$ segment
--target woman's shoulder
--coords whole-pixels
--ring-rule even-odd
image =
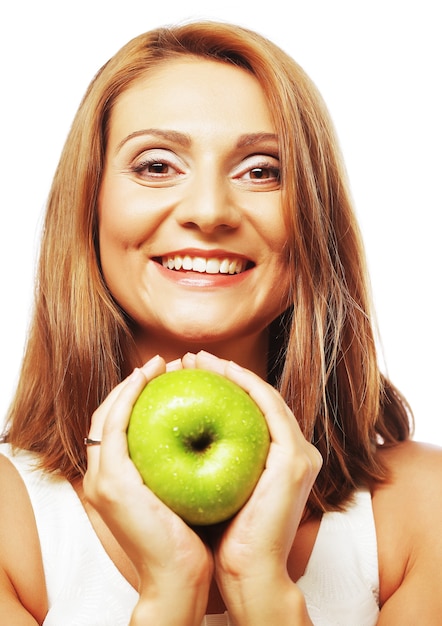
[[[388,474],[387,480],[376,487],[373,492],[373,505],[378,516],[391,515],[392,511],[396,511],[396,517],[400,517],[403,523],[410,527],[417,523],[417,530],[422,528],[423,514],[433,512],[434,516],[440,511],[442,515],[442,447],[431,444],[409,440],[390,447],[380,448],[379,455],[387,470]],[[425,524],[430,524],[432,520],[426,519]]]
[[[409,530],[420,532],[424,529],[430,527],[433,519],[442,514],[442,447],[431,444],[409,440],[393,446],[380,449],[379,454],[388,471],[388,477],[385,483],[378,485],[373,492],[373,503],[375,514],[386,524],[385,516],[398,521]]]
[[[392,469],[399,469],[403,470],[406,467],[410,468],[410,465],[422,465],[427,468],[429,463],[442,463],[442,447],[437,445],[409,439],[392,446],[381,446],[379,449],[379,454]]]
[[[27,490],[21,476],[11,461],[4,455],[0,453],[0,501],[2,502],[0,518],[0,607],[0,619],[4,608],[10,617],[13,611],[20,611],[24,608],[41,624],[47,611],[46,591],[41,553],[38,535],[32,507]]]
[[[380,448],[379,454],[388,471],[389,477],[385,484],[378,487],[376,491],[391,499],[405,500],[404,504],[410,501],[411,497],[426,501],[436,486],[442,495],[440,488],[442,472],[442,447],[427,443],[409,440],[390,447]]]
[[[412,602],[412,597],[416,590],[424,583],[430,591],[432,577],[437,581],[442,565],[442,544],[440,540],[440,530],[442,526],[442,448],[430,444],[411,441],[407,441],[393,446],[380,449],[379,454],[389,473],[388,480],[373,490],[373,506],[378,540],[381,598],[381,605],[391,601],[400,590],[408,589],[408,602]]]

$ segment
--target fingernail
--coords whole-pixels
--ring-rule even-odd
[[[173,371],[177,369],[181,369],[182,365],[182,362],[180,358],[178,358],[174,360],[167,363],[166,365],[167,371]]]
[[[161,358],[159,354],[156,355],[148,360],[144,365],[147,365],[152,363],[156,361]]]
[[[244,368],[233,361],[229,361],[229,367],[237,371],[244,371]]]
[[[136,367],[132,372],[129,378],[129,380],[136,380],[139,375],[140,371],[140,368]]]
[[[143,372],[147,372],[158,363],[161,359],[160,355],[156,355],[150,359],[140,368]]]
[[[217,357],[211,353],[208,352],[204,350],[202,350],[198,352],[198,356],[200,356],[206,359],[211,360],[217,360]]]

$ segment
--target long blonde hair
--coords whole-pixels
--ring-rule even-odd
[[[288,234],[286,255],[291,274],[290,308],[270,325],[269,379],[278,387],[297,418],[306,437],[317,446],[325,461],[310,498],[311,512],[342,508],[356,487],[384,479],[385,473],[375,452],[380,438],[387,446],[410,436],[409,409],[404,399],[378,369],[363,249],[351,204],[346,177],[333,127],[318,91],[300,67],[279,48],[253,31],[226,24],[202,22],[157,29],[131,40],[100,71],[93,80],[79,108],[59,162],[47,206],[36,285],[35,308],[16,396],[10,409],[7,438],[15,446],[39,452],[43,468],[60,472],[70,480],[82,475],[87,465],[83,441],[93,411],[135,364],[131,322],[113,300],[102,277],[97,239],[97,199],[102,175],[108,125],[114,103],[120,94],[150,69],[178,55],[189,54],[234,64],[254,74],[265,92],[280,141],[283,203]]]

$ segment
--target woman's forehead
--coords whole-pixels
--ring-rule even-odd
[[[274,133],[275,129],[272,117],[264,91],[257,79],[247,71],[227,63],[190,56],[183,56],[162,63],[137,79],[117,98],[112,111],[110,130],[114,141],[121,141],[126,136],[139,130],[153,127],[186,132],[197,128],[203,132],[206,125],[212,130],[214,125],[219,124],[219,129],[245,133],[260,132]]]

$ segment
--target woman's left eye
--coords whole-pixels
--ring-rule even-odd
[[[262,180],[279,179],[279,169],[274,167],[266,166],[262,166],[260,167],[256,167],[252,169],[245,173],[245,177],[255,180]]]
[[[248,185],[254,188],[262,188],[266,190],[278,188],[280,183],[280,170],[279,161],[276,157],[254,156],[242,162],[232,177],[241,184]]]

